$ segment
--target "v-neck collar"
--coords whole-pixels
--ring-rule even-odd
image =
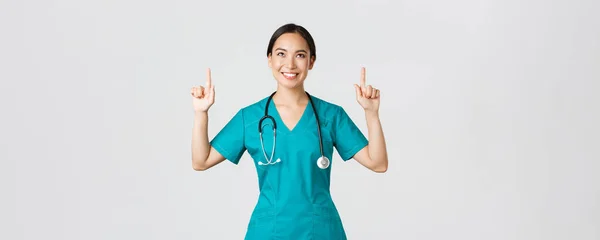
[[[307,104],[301,116],[298,121],[292,129],[289,129],[287,125],[283,121],[274,101],[272,99],[269,105],[269,109],[268,110],[270,115],[274,117],[276,121],[278,132],[286,134],[291,134],[299,132],[305,127],[306,123],[313,112],[311,104],[309,99]]]

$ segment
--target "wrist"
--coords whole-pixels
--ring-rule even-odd
[[[365,116],[368,117],[372,118],[373,117],[379,117],[379,113],[378,110],[365,110]]]
[[[195,110],[194,113],[195,116],[206,116],[208,111],[205,111]]]

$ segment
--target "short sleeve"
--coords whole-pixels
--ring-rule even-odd
[[[334,140],[334,144],[341,158],[345,161],[350,159],[359,151],[364,148],[368,144],[368,140],[348,115],[342,107],[339,107],[338,112],[335,117]]]
[[[213,148],[214,148],[222,155],[228,160],[237,165],[241,157],[246,149],[244,141],[244,137],[245,129],[243,111],[239,110],[233,117],[213,139],[210,143]]]

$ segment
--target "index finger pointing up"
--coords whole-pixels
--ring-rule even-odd
[[[209,67],[207,70],[207,78],[206,87],[209,88],[211,87],[212,83],[211,75],[211,71]]]
[[[360,82],[361,86],[363,86],[364,87],[366,83],[366,71],[365,67],[362,67],[361,70],[361,75]]]

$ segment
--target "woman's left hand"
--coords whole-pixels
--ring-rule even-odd
[[[354,84],[355,89],[356,93],[357,102],[362,106],[365,111],[378,112],[380,103],[380,90],[375,88],[370,85],[366,85],[366,71],[364,67],[361,70],[360,85]]]

